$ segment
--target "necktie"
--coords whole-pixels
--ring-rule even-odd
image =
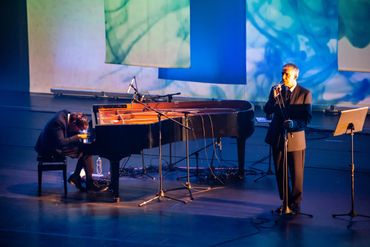
[[[291,96],[292,92],[288,89],[287,88],[286,95],[286,102],[289,103],[290,103]]]

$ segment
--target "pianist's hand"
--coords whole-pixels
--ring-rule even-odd
[[[77,134],[79,135],[77,136],[81,139],[87,139],[88,138],[88,134],[86,133]]]

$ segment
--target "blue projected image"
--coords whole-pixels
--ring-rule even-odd
[[[245,23],[246,13],[246,5],[245,0],[233,0],[229,1],[221,0],[201,0],[203,1],[192,0],[190,3],[191,8],[190,13],[190,49],[191,65],[189,69],[159,69],[159,78],[177,80],[229,84],[246,84],[246,27]]]
[[[366,104],[370,94],[370,73],[344,72],[338,71],[337,61],[338,11],[338,2],[327,0],[318,2],[307,0],[297,1],[281,0],[268,1],[258,0],[247,0],[247,48],[248,52],[247,63],[247,74],[248,84],[247,97],[256,101],[265,101],[272,85],[281,79],[280,70],[283,64],[289,62],[295,62],[300,68],[299,83],[312,91],[314,104],[339,104],[346,105]]]

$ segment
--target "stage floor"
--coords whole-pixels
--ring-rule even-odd
[[[92,104],[121,103],[121,100],[101,99],[34,94],[1,93],[0,104],[1,113],[0,168],[1,183],[0,188],[0,246],[68,246],[72,245],[91,246],[284,246],[370,246],[370,217],[333,218],[332,214],[349,212],[351,208],[351,180],[349,167],[351,160],[350,137],[346,135],[333,137],[332,133],[338,117],[324,115],[322,111],[315,111],[313,120],[307,133],[307,150],[302,211],[313,215],[313,219],[302,215],[293,217],[275,215],[270,212],[280,206],[274,175],[265,174],[269,167],[269,147],[263,142],[267,127],[257,122],[255,133],[246,141],[245,180],[237,183],[232,177],[236,164],[236,141],[230,138],[223,138],[221,152],[216,150],[217,157],[212,164],[217,170],[217,179],[212,179],[208,169],[212,161],[212,148],[202,149],[212,140],[197,140],[190,143],[190,153],[199,151],[200,175],[190,177],[195,200],[190,200],[187,190],[167,191],[166,195],[182,200],[186,203],[171,200],[155,201],[143,207],[137,205],[158,193],[159,182],[156,170],[158,162],[158,149],[144,150],[144,163],[153,179],[148,176],[140,176],[141,156],[136,154],[122,160],[121,170],[128,173],[120,178],[120,203],[111,203],[111,193],[81,193],[69,184],[67,198],[63,198],[63,185],[61,172],[44,172],[43,196],[37,197],[37,162],[33,146],[40,131],[56,110],[65,109],[90,113]],[[357,213],[370,215],[370,173],[369,130],[370,122],[367,118],[364,131],[355,135],[355,209]],[[178,162],[172,171],[165,169],[163,189],[183,188],[184,178],[184,145],[176,142],[173,146],[173,162]],[[169,166],[168,146],[164,145],[164,168]],[[76,160],[68,159],[68,171],[73,172]],[[106,175],[109,169],[109,162],[103,158],[103,170]],[[261,109],[256,107],[256,116],[263,116]],[[191,167],[195,168],[196,158],[191,157]],[[139,171],[135,177],[132,171]],[[210,190],[202,191],[209,186]]]

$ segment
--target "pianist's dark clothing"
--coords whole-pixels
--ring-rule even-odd
[[[57,155],[62,156],[68,156],[74,158],[79,158],[75,170],[75,174],[79,174],[82,168],[85,168],[87,180],[92,177],[93,167],[92,156],[82,155],[82,151],[80,146],[79,137],[77,136],[78,132],[71,132],[68,126],[68,119],[69,111],[63,110],[56,113],[54,117],[48,122],[39,136],[37,142],[35,146],[35,150],[40,154],[44,156],[53,156]]]
[[[35,149],[39,154],[46,155],[50,154],[78,156],[78,145],[79,139],[77,135],[79,133],[68,133],[68,116],[69,112],[66,110],[62,110],[55,115],[46,125],[39,137],[36,144]]]
[[[283,179],[284,135],[285,134],[283,123],[286,119],[293,120],[293,128],[287,130],[288,140],[288,165],[290,174],[292,181],[292,188],[289,188],[289,202],[299,205],[302,199],[303,185],[303,176],[306,144],[304,131],[312,116],[311,103],[312,105],[312,95],[310,91],[297,84],[293,91],[288,99],[287,87],[283,87],[281,95],[283,99],[285,108],[281,109],[274,98],[273,93],[273,88],[270,92],[268,101],[264,107],[265,114],[273,114],[273,117],[267,133],[265,141],[271,145],[276,175],[280,198],[283,199]]]

